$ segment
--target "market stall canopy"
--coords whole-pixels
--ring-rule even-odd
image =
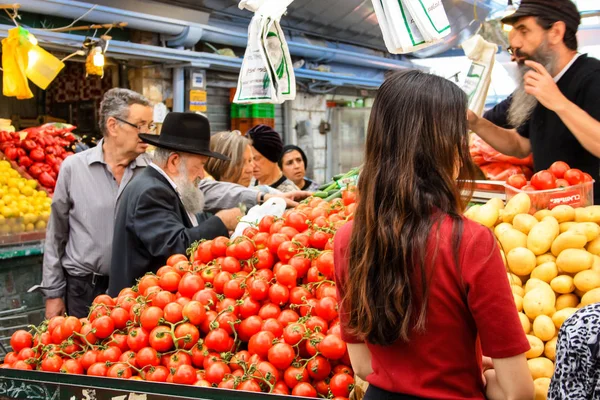
[[[288,8],[289,12],[282,21],[282,27],[289,30],[293,33],[322,38],[328,40],[356,45],[386,51],[382,36],[371,0],[295,0]],[[428,57],[442,53],[456,46],[461,42],[473,35],[480,25],[474,21],[476,13],[479,20],[483,20],[490,14],[506,7],[506,1],[498,0],[442,0],[452,27],[452,34],[439,44],[413,54],[418,57]],[[250,17],[248,13],[238,9],[238,0],[178,0],[174,2],[170,0],[160,0],[195,9],[204,10],[211,13],[211,21],[220,20],[239,23],[247,26]]]

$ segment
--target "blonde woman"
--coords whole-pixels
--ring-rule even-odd
[[[205,171],[218,181],[235,183],[247,187],[249,186],[253,175],[253,164],[252,141],[248,138],[244,136],[238,131],[226,131],[218,133],[211,137],[210,145],[211,151],[221,153],[229,157],[232,161],[225,161],[217,159],[209,159],[205,166]]]

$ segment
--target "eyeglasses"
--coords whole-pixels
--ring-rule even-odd
[[[120,122],[128,125],[136,129],[141,133],[143,133],[143,130],[147,128],[146,133],[155,133],[156,131],[156,126],[154,123],[150,123],[146,126],[143,125],[141,126],[136,125],[120,118],[116,117],[113,117]]]
[[[507,50],[507,51],[510,55],[514,55],[515,51],[512,47],[508,47]]]

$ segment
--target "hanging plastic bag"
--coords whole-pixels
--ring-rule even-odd
[[[279,21],[286,7],[279,11],[274,11],[272,15],[279,16],[278,18],[268,17],[264,29],[262,36],[262,43],[266,55],[271,76],[273,80],[276,91],[277,98],[279,103],[289,100],[295,99],[296,93],[296,87],[295,76],[289,51],[286,39],[280,25]]]
[[[385,17],[386,23],[390,31],[393,42],[393,46],[395,49],[394,54],[410,53],[429,46],[416,24],[414,19],[401,0],[383,0],[381,3]],[[379,0],[373,0],[374,2]]]
[[[238,86],[234,99],[234,103],[273,103],[278,104],[295,98],[295,76],[286,40],[279,24],[279,20],[285,12],[287,7],[293,0],[242,0],[239,5],[240,8],[247,8],[255,13],[248,30],[248,42],[238,81]]]
[[[26,74],[30,81],[32,82],[42,89],[45,90],[56,77],[61,70],[65,67],[64,63],[56,57],[37,45],[33,45],[28,52],[28,65],[26,70]]]
[[[479,35],[476,35],[462,43],[462,46],[466,56],[472,60],[467,76],[462,88],[467,93],[469,100],[469,108],[475,113],[480,116],[482,115],[485,107],[485,103],[491,83],[491,76],[495,60],[495,56],[498,50],[497,45],[486,41]]]
[[[425,41],[428,42],[436,42],[449,35],[451,31],[449,21],[444,8],[442,1],[438,0],[401,0],[405,7],[407,8]]]
[[[15,97],[18,99],[29,99],[34,96],[29,87],[26,71],[28,64],[28,53],[33,45],[29,38],[29,32],[20,27],[8,30],[9,36],[2,40],[2,57],[3,79],[3,94],[8,97]]]
[[[242,235],[245,229],[251,226],[256,226],[264,216],[271,215],[277,217],[282,217],[287,205],[284,199],[277,197],[272,197],[263,204],[252,207],[246,215],[240,219],[232,236],[231,237],[232,240]]]

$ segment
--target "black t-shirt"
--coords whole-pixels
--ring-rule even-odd
[[[562,161],[591,175],[595,181],[594,190],[595,204],[600,204],[600,159],[586,150],[569,130],[557,114],[538,104],[531,117],[525,125],[517,130],[520,135],[530,140],[534,159],[534,169],[537,171],[549,168],[554,161]],[[579,57],[560,79],[557,84],[562,93],[572,102],[585,111],[596,120],[600,121],[600,61],[584,54]],[[508,111],[513,96],[511,96],[484,114],[484,118],[501,127],[510,129],[507,119]]]

